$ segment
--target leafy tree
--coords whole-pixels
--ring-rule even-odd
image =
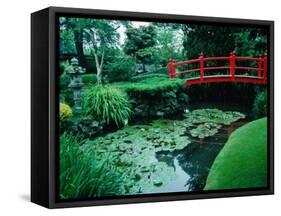
[[[126,32],[127,39],[126,40],[124,48],[125,53],[132,56],[137,60],[141,62],[143,66],[143,72],[145,72],[145,64],[151,62],[151,60],[155,50],[154,47],[156,44],[156,30],[154,26],[152,25],[148,25],[150,26],[141,26],[138,28],[128,28]]]
[[[60,32],[60,53],[63,54],[70,54],[68,53],[77,54],[75,44],[73,31],[70,30],[65,28],[62,28]]]
[[[159,62],[163,67],[167,67],[168,62],[171,57],[179,61],[182,60],[182,55],[183,45],[182,47],[183,40],[182,42],[183,37],[183,33],[181,30],[181,24],[170,24],[160,23],[156,24],[155,22],[157,33],[157,38],[156,36],[157,44],[157,55],[159,58]]]
[[[135,65],[135,61],[133,57],[129,56],[119,49],[111,49],[108,54],[107,56],[106,63],[104,66],[104,77],[107,81],[111,82],[124,81],[128,81],[132,78],[131,77],[135,75],[134,67]]]
[[[78,59],[81,66],[85,67],[86,63],[83,48],[84,47],[83,40],[83,31],[85,27],[85,23],[83,20],[82,22],[80,18],[75,18],[61,17],[60,20],[60,27],[61,33],[60,31],[61,39],[61,48],[63,49],[68,53],[73,53],[77,54]],[[74,45],[75,47],[75,52],[73,49]],[[72,39],[69,37],[72,36]]]
[[[80,65],[85,66],[85,58],[84,54],[85,50],[89,50],[94,59],[97,72],[97,80],[100,85],[102,82],[102,72],[106,50],[116,46],[119,41],[119,33],[116,31],[119,27],[121,23],[125,25],[129,25],[129,22],[122,22],[110,20],[99,19],[77,18],[61,18],[61,29],[66,29],[71,31],[74,38],[75,45]]]
[[[188,59],[198,58],[200,53],[203,52],[208,56],[228,56],[230,51],[233,51],[235,47],[235,38],[234,34],[236,31],[235,27],[216,26],[210,25],[203,25],[189,24],[187,25],[182,25],[182,29],[184,33],[184,38],[183,43],[184,49],[186,53],[185,54]]]
[[[225,56],[229,55],[229,52],[235,50],[239,55],[250,56],[256,56],[266,51],[267,43],[267,37],[266,39],[267,32],[263,29],[243,27],[228,26],[206,25],[189,24],[187,25],[182,25],[182,29],[184,33],[184,37],[183,44],[184,48],[186,57],[190,59],[193,58],[198,58],[200,52],[204,52],[208,56]]]
[[[91,19],[90,22],[85,30],[85,34],[88,47],[90,48],[91,54],[94,58],[96,66],[97,74],[97,78],[98,84],[102,84],[102,73],[104,61],[105,53],[107,49],[116,47],[119,41],[119,34],[116,30],[120,27],[120,23],[117,21],[105,20]]]
[[[267,31],[264,29],[254,28],[250,28],[244,29],[246,28],[239,30],[239,32],[235,34],[235,40],[236,46],[235,50],[240,54],[238,55],[247,56],[257,56],[262,55],[267,52]]]

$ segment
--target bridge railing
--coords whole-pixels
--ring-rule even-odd
[[[185,61],[180,62],[176,62],[171,58],[169,61],[168,67],[169,71],[169,77],[172,78],[176,78],[176,76],[180,74],[184,74],[192,72],[200,72],[200,76],[195,78],[201,79],[199,80],[203,81],[205,76],[205,71],[218,70],[229,70],[229,74],[230,78],[234,80],[236,75],[236,71],[239,70],[245,70],[247,71],[252,70],[257,71],[257,76],[252,76],[255,78],[261,79],[265,82],[266,82],[267,76],[267,54],[263,54],[265,55],[263,56],[260,55],[258,58],[246,57],[242,57],[236,56],[234,51],[232,51],[229,56],[221,57],[204,57],[204,53],[201,53],[198,59],[187,60]],[[216,66],[206,67],[205,64],[208,61],[228,61],[228,65],[226,66]],[[176,68],[177,66],[186,65],[192,64],[193,63],[199,63],[199,67],[197,68],[180,71],[177,71]],[[237,63],[237,61],[257,62],[257,67],[253,67],[239,66]]]

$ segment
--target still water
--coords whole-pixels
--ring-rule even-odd
[[[216,157],[220,151],[223,147],[231,133],[236,129],[240,127],[250,121],[249,115],[247,115],[247,119],[240,120],[229,125],[223,127],[213,136],[202,139],[189,137],[192,142],[183,149],[171,152],[169,151],[161,151],[156,153],[156,158],[160,161],[164,161],[168,165],[174,168],[176,178],[167,185],[158,190],[164,192],[172,192],[195,191],[200,191],[204,188],[208,174],[213,163]],[[245,113],[249,113],[248,107],[235,107],[231,106],[232,110],[239,111]],[[221,105],[216,104],[216,106],[223,110],[230,110],[229,106]],[[208,108],[212,108],[215,106],[209,105]],[[195,104],[194,109],[198,108]],[[199,106],[202,107],[202,104]]]

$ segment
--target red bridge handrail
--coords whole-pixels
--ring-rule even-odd
[[[267,84],[267,54],[261,55],[257,58],[251,57],[244,57],[236,56],[234,51],[232,51],[229,56],[217,57],[204,57],[203,53],[201,53],[198,59],[187,60],[180,62],[176,62],[171,58],[168,65],[169,71],[169,78],[176,78],[177,75],[182,74],[193,72],[200,72],[200,77],[190,78],[193,80],[189,83],[187,79],[186,85],[198,83],[217,82],[251,82],[261,84]],[[224,76],[205,76],[204,72],[212,70],[229,70],[229,74]],[[205,67],[205,61],[227,61],[229,62],[228,66],[219,66]],[[248,75],[244,78],[240,75],[236,75],[236,70],[252,70],[257,71],[257,76],[248,76]],[[194,63],[199,63],[199,67],[197,68],[180,71],[176,71],[176,67],[182,65],[187,65]],[[237,61],[252,61],[257,62],[257,67],[253,67],[239,66],[237,65]]]

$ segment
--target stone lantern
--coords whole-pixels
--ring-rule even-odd
[[[70,63],[71,65],[67,70],[67,72],[70,77],[70,82],[69,87],[73,89],[74,108],[76,111],[80,111],[82,110],[81,101],[81,89],[83,85],[82,79],[81,75],[85,73],[86,71],[86,69],[79,66],[79,62],[77,58],[72,58]]]

